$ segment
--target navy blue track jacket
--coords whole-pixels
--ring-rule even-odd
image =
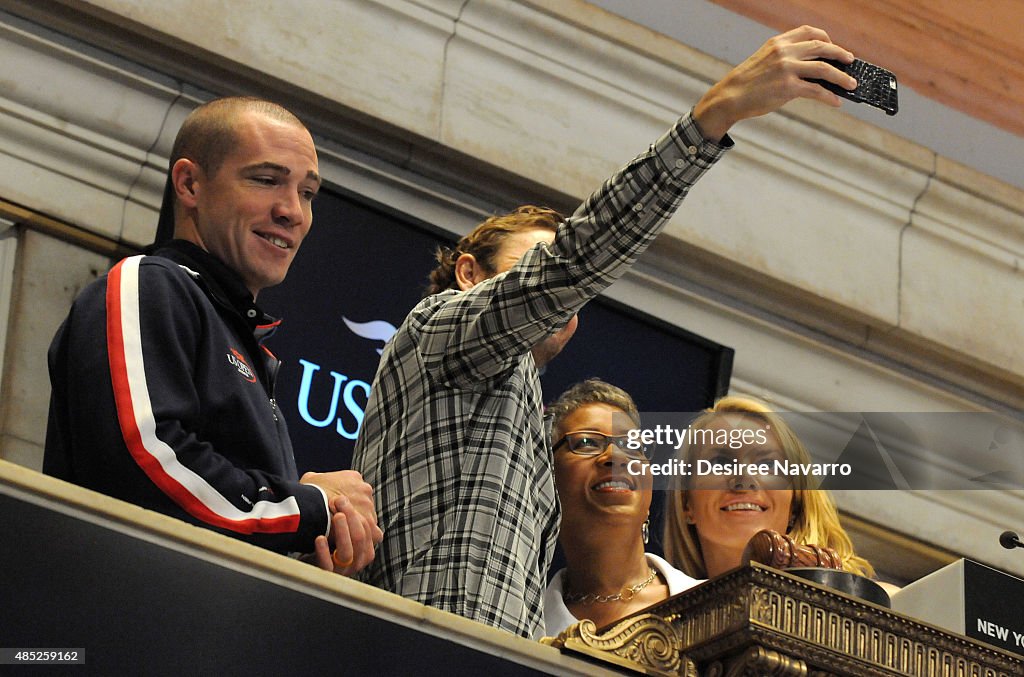
[[[152,255],[126,258],[80,294],[50,347],[49,366],[52,389],[43,472],[109,495],[282,552],[311,552],[316,535],[327,533],[329,521],[325,496],[316,486],[300,485],[286,425],[273,397],[273,382],[279,361],[259,342],[278,324],[259,310],[238,275],[214,257],[191,243],[175,240]]]

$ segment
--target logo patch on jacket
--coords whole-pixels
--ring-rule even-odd
[[[230,348],[230,352],[227,355],[228,362],[237,369],[237,370],[247,381],[255,383],[256,379],[255,373],[247,363],[244,356],[234,348]]]

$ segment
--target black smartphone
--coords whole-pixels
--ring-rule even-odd
[[[858,84],[854,91],[847,90],[826,80],[814,79],[809,80],[820,85],[842,97],[855,102],[867,104],[879,108],[891,116],[898,112],[898,88],[896,76],[890,71],[862,60],[856,59],[850,64],[844,64],[838,61],[827,59],[820,59],[856,79]]]

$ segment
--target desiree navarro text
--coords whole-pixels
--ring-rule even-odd
[[[627,472],[632,475],[673,476],[760,476],[769,477],[788,476],[822,477],[827,476],[851,476],[853,467],[847,463],[797,463],[786,460],[775,460],[770,463],[744,463],[736,461],[721,463],[701,459],[692,464],[678,459],[671,459],[663,463],[653,464],[633,458],[627,465]]]

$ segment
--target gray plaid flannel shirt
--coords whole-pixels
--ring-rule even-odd
[[[401,595],[530,638],[543,634],[542,600],[558,530],[559,508],[553,480],[551,451],[542,416],[542,393],[531,347],[562,326],[589,300],[619,278],[656,236],[692,186],[727,150],[727,146],[704,141],[688,113],[647,151],[614,175],[559,228],[553,244],[533,247],[514,268],[466,291],[446,291],[426,298],[413,309],[383,352],[352,463],[373,487],[384,539],[372,564],[361,573],[361,580]]]

